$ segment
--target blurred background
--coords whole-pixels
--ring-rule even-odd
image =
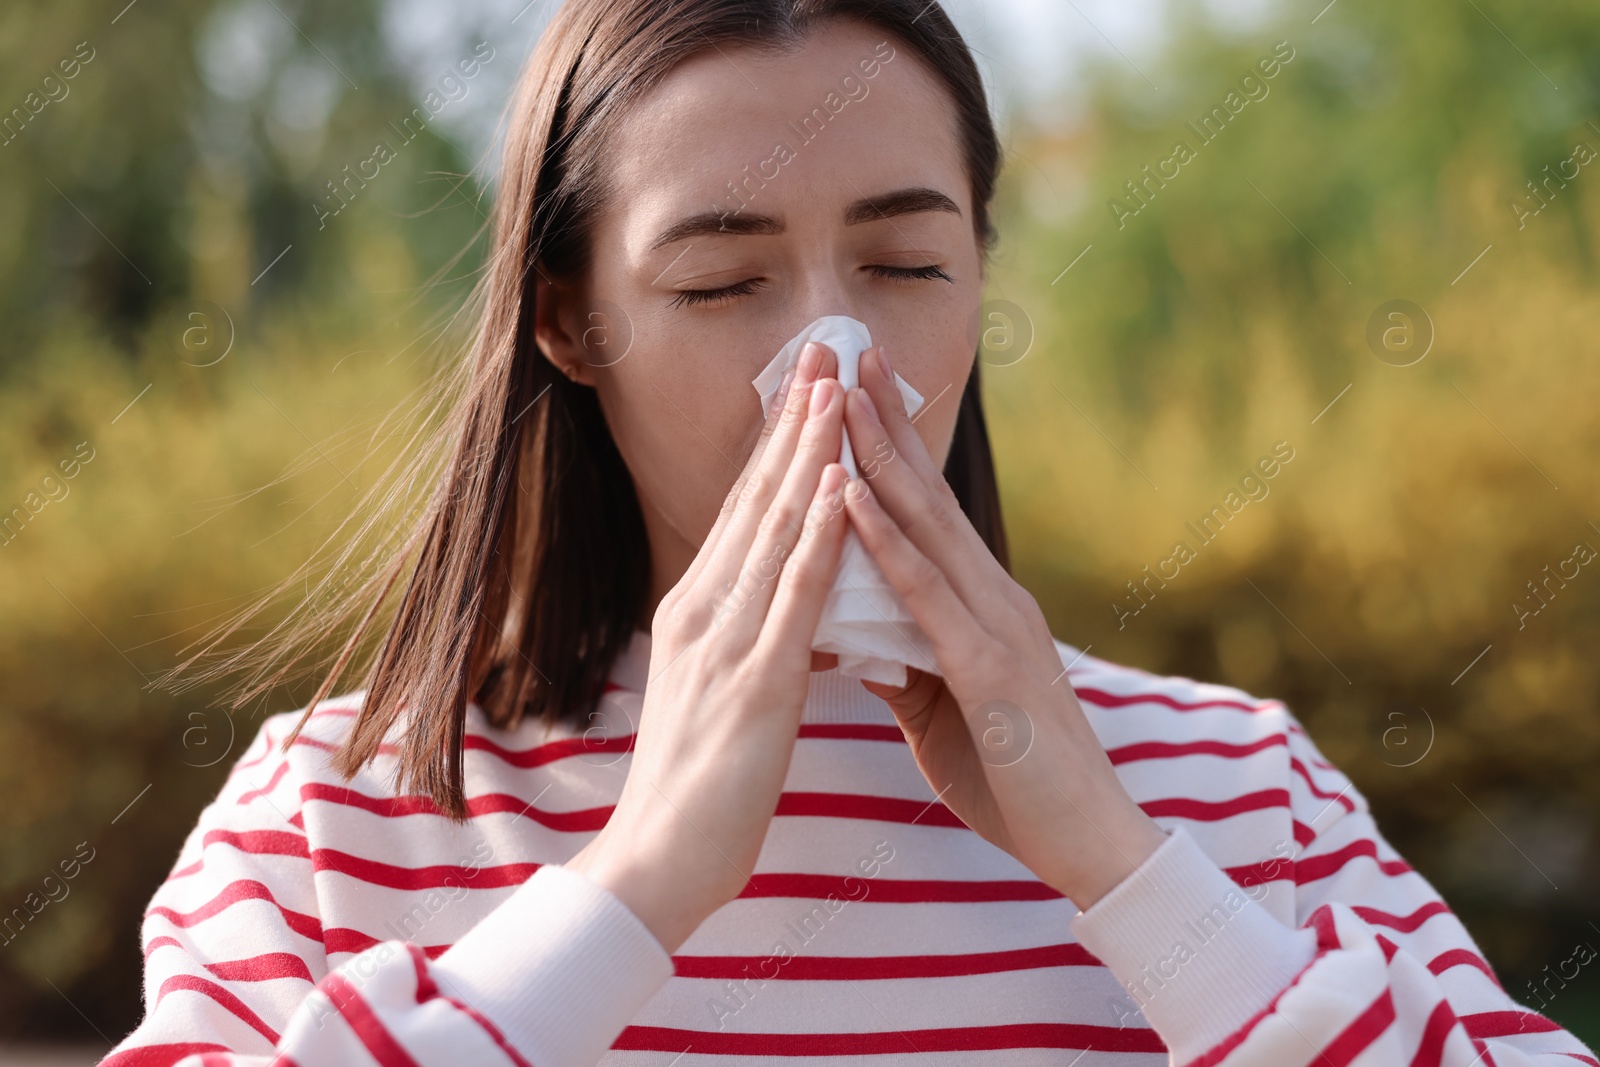
[[[1008,150],[989,303],[975,326],[1017,573],[1064,640],[1115,662],[1235,685],[1287,703],[1371,802],[1382,830],[1460,913],[1513,996],[1600,1045],[1600,964],[1533,991],[1584,946],[1600,941],[1600,359],[1600,8],[1581,0],[1228,0],[967,0],[945,5],[979,54]],[[140,1019],[139,916],[187,832],[266,713],[300,706],[309,686],[231,716],[209,705],[216,691],[152,692],[145,687],[205,625],[293,571],[328,534],[392,453],[378,421],[431,375],[482,252],[498,111],[555,0],[310,3],[303,0],[59,0],[0,7],[0,746],[0,914],[35,913],[0,934],[0,1049],[11,1062],[91,1063]],[[379,175],[340,199],[333,185],[377,164]],[[1194,531],[1216,505],[1227,522],[1208,542]],[[1277,449],[1273,478],[1245,478]],[[44,883],[65,862],[76,877]]]

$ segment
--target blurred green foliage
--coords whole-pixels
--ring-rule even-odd
[[[1600,871],[1600,571],[1585,565],[1532,617],[1529,587],[1600,536],[1600,301],[1595,290],[1600,172],[1545,186],[1541,211],[1527,186],[1599,139],[1600,10],[1579,1],[1280,4],[1244,31],[1174,8],[1168,51],[1134,70],[1112,53],[1063,122],[1021,122],[1011,129],[984,375],[1018,573],[1067,642],[1151,671],[1218,680],[1285,701],[1372,802],[1387,835],[1463,916],[1514,996],[1535,1004],[1524,984],[1597,933]],[[40,505],[0,549],[0,843],[0,908],[19,906],[61,862],[94,851],[59,899],[0,949],[1,1034],[116,1040],[139,1017],[138,917],[185,834],[259,720],[208,708],[209,692],[151,693],[143,687],[206,622],[292,571],[336,524],[396,446],[373,427],[432,371],[429,352],[481,257],[479,192],[461,149],[432,127],[404,148],[338,217],[318,220],[326,186],[419,102],[385,34],[383,5],[186,1],[157,8],[70,2],[0,11],[0,110],[18,106],[85,41],[94,55],[0,152],[0,508]],[[1423,359],[1377,358],[1368,320],[1395,299],[1421,306],[1435,336]],[[1189,529],[1281,440],[1295,453],[1208,545]],[[1586,974],[1544,1009],[1593,1045],[1600,1042],[1596,976]],[[1174,577],[1130,593],[1184,538],[1196,549]],[[1282,40],[1294,53],[1270,78],[1242,82]],[[217,67],[217,41],[276,42]],[[1211,141],[1187,127],[1220,105],[1229,121]],[[1182,138],[1193,156],[1145,182]],[[289,709],[309,691],[285,692],[257,712]]]
[[[1600,571],[1571,561],[1580,542],[1600,551],[1600,293],[1596,292],[1600,172],[1566,162],[1580,143],[1600,151],[1600,9],[1572,1],[1542,5],[1343,2],[1290,6],[1243,37],[1217,32],[1192,13],[1167,31],[1176,44],[1148,83],[1113,54],[1099,73],[1082,128],[1019,130],[1006,192],[1012,241],[994,291],[1032,321],[1031,354],[997,351],[987,381],[1020,580],[1037,594],[1062,637],[1111,660],[1227,683],[1286,701],[1373,804],[1385,833],[1461,914],[1514,995],[1537,1006],[1525,983],[1597,932],[1600,866]],[[1277,441],[1289,442],[1295,457],[1205,546],[1191,529]],[[1369,346],[1369,320],[1395,299],[1421,306],[1435,336],[1423,358]],[[1208,143],[1191,129],[1281,42],[1294,52]],[[1600,983],[1592,974],[1550,1000],[1547,1012],[1593,1042],[1600,1033]],[[1165,184],[1143,180],[1182,138],[1194,153]],[[1164,586],[1144,579],[1167,559],[1181,539],[1196,552]]]

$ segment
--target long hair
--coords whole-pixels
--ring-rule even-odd
[[[318,703],[332,693],[366,644],[365,699],[332,764],[348,779],[375,758],[389,731],[400,725],[397,789],[428,795],[450,819],[464,820],[463,733],[469,700],[498,728],[512,728],[527,715],[582,722],[593,713],[617,657],[646,619],[651,556],[638,498],[592,388],[570,381],[542,356],[533,339],[537,276],[581,280],[589,268],[590,236],[606,201],[607,150],[619,119],[677,64],[704,49],[727,43],[793,50],[821,23],[848,18],[881,30],[921,59],[947,90],[955,110],[974,211],[975,236],[986,259],[996,242],[989,210],[1002,157],[978,69],[943,9],[928,0],[567,0],[536,43],[503,118],[504,144],[487,267],[468,303],[477,313],[468,353],[439,378],[430,409],[444,416],[415,456],[391,466],[388,495],[376,484],[365,499],[380,504],[347,540],[348,518],[328,540],[341,539],[340,565],[360,555],[354,546],[379,538],[363,577],[341,589],[324,581],[267,634],[207,675],[258,665],[236,692],[235,708],[282,682],[297,661],[342,644],[284,747],[293,743]],[[964,388],[944,474],[969,518],[1003,567],[1009,562],[975,362]],[[182,671],[284,593],[298,588],[304,568],[203,641],[206,647],[168,675]],[[400,513],[403,490],[422,483],[429,496],[414,518]],[[398,585],[398,605],[383,608]],[[375,649],[368,635],[383,630]]]

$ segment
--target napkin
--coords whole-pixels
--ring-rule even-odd
[[[906,684],[906,664],[931,673],[938,673],[932,645],[852,527],[847,528],[835,580],[825,603],[812,646],[815,651],[837,653],[839,660],[838,670],[844,675],[897,686]],[[845,390],[859,385],[858,365],[861,352],[872,345],[868,327],[850,316],[834,315],[819,317],[786,343],[752,383],[760,398],[763,414],[767,414],[785,371],[797,364],[802,347],[811,340],[828,345],[837,356],[837,380]],[[924,404],[922,396],[897,373],[893,377],[910,414]],[[846,430],[838,460],[850,476],[860,475]]]

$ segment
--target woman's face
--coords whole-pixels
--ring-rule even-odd
[[[881,31],[837,21],[819,30],[793,55],[775,57],[747,46],[720,45],[683,62],[628,114],[609,152],[613,194],[594,234],[593,266],[585,291],[541,284],[536,335],[545,354],[596,389],[608,424],[633,477],[651,541],[654,605],[687,569],[759,436],[764,416],[752,381],[786,341],[819,316],[842,313],[864,322],[899,374],[924,396],[927,406],[914,425],[936,462],[943,464],[975,351],[969,332],[982,294],[981,260],[953,106],[945,90],[911,53]]]

